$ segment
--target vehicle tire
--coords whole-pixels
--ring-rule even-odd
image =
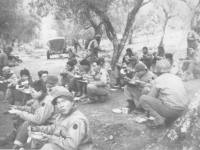
[[[50,54],[48,50],[47,53],[47,59],[50,59]]]

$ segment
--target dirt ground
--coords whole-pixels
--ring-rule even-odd
[[[124,96],[123,91],[119,89],[119,90],[110,93],[110,100],[104,103],[101,103],[89,105],[85,105],[77,104],[79,108],[88,118],[90,122],[93,136],[94,144],[94,150],[145,150],[148,144],[152,143],[157,141],[164,130],[165,129],[154,130],[150,130],[146,128],[145,124],[139,124],[135,123],[134,119],[138,116],[134,114],[116,114],[112,112],[112,108],[121,108],[127,105]],[[20,53],[21,59],[24,61],[20,65],[12,69],[19,75],[20,70],[24,68],[29,69],[33,78],[36,79],[37,77],[37,72],[40,70],[48,70],[50,74],[54,74],[59,76],[59,72],[65,65],[67,59],[61,59],[57,56],[53,56],[50,60],[47,60],[43,52],[37,52],[34,53],[43,55],[38,58],[34,57],[30,57],[21,52]],[[0,137],[4,136],[12,130],[12,126],[11,115],[3,115],[2,113],[8,105],[1,103],[0,108]],[[187,94],[188,99],[192,99],[193,94],[200,89],[199,84],[200,84],[200,80],[192,80],[185,83],[188,95]],[[3,102],[3,97],[1,93],[0,101]],[[10,148],[11,144],[7,147],[0,147],[1,148]],[[172,149],[179,149],[176,146]],[[19,54],[18,51],[14,53]]]

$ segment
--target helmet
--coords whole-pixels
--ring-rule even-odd
[[[154,69],[154,73],[158,73],[156,74],[162,73],[160,74],[170,72],[171,66],[168,60],[164,59],[157,61]]]
[[[142,63],[138,63],[137,65],[136,63],[135,70],[136,72],[140,71],[144,71],[148,69],[147,68],[146,65]]]

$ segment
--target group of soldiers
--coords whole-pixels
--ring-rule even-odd
[[[44,70],[39,71],[37,80],[32,79],[29,70],[23,68],[20,72],[20,78],[10,69],[9,65],[2,66],[2,81],[0,81],[0,90],[5,93],[5,101],[11,105],[5,112],[13,115],[14,129],[10,134],[0,139],[0,144],[5,145],[12,141],[13,143],[13,149],[20,149],[27,141],[29,137],[39,132],[43,138],[41,139],[31,139],[31,148],[44,150],[48,149],[53,150],[75,149],[84,150],[91,150],[93,143],[88,119],[80,112],[75,104],[74,99],[78,97],[82,104],[92,104],[106,102],[109,98],[109,94],[111,86],[114,88],[122,88],[128,105],[127,106],[131,113],[145,113],[147,117],[154,117],[155,120],[147,123],[147,127],[152,128],[157,128],[164,127],[168,124],[170,124],[183,115],[187,108],[189,101],[186,97],[186,92],[182,80],[186,80],[188,75],[193,74],[195,78],[199,78],[199,74],[198,70],[200,65],[198,59],[196,51],[190,47],[188,55],[181,68],[179,63],[173,60],[173,54],[165,52],[164,46],[158,46],[158,52],[150,54],[147,47],[143,47],[141,58],[137,54],[132,52],[130,48],[126,49],[126,53],[121,62],[116,68],[115,73],[116,85],[110,85],[111,69],[104,58],[99,58],[98,53],[101,50],[98,41],[100,37],[96,36],[88,45],[88,52],[85,58],[79,62],[76,58],[79,55],[73,50],[69,50],[69,58],[64,69],[60,74],[61,80],[59,83],[58,75],[49,75],[48,71]],[[16,101],[20,102],[20,105],[16,105]],[[186,75],[183,77],[184,70]]]
[[[20,78],[16,75],[6,63],[2,65],[2,77],[0,87],[4,90],[1,90],[5,95],[4,103],[10,103],[9,107],[5,110],[4,114],[13,114],[13,122],[14,128],[12,132],[4,137],[0,138],[0,145],[7,145],[13,142],[13,149],[21,149],[27,141],[29,136],[33,135],[38,132],[42,133],[43,138],[39,140],[32,138],[31,143],[31,148],[36,149],[40,148],[43,149],[75,149],[88,150],[92,149],[92,138],[88,120],[77,108],[74,102],[74,96],[85,96],[86,99],[85,104],[93,103],[97,100],[104,101],[104,97],[108,97],[109,80],[107,70],[101,67],[105,64],[105,60],[97,58],[98,52],[95,51],[94,56],[90,49],[87,59],[83,59],[80,63],[75,59],[74,51],[69,51],[69,59],[63,72],[60,73],[61,78],[61,82],[59,82],[58,75],[49,75],[48,71],[42,70],[38,72],[38,79],[33,80],[28,69],[22,69],[20,72]],[[95,40],[90,42],[90,47],[95,46]],[[78,74],[82,78],[76,77]],[[86,83],[89,79],[91,82]],[[19,105],[15,104],[20,101]],[[93,62],[90,62],[91,58]],[[78,70],[74,69],[78,67]]]

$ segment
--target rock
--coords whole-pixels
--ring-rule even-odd
[[[111,134],[109,137],[109,140],[113,140],[114,138]]]

